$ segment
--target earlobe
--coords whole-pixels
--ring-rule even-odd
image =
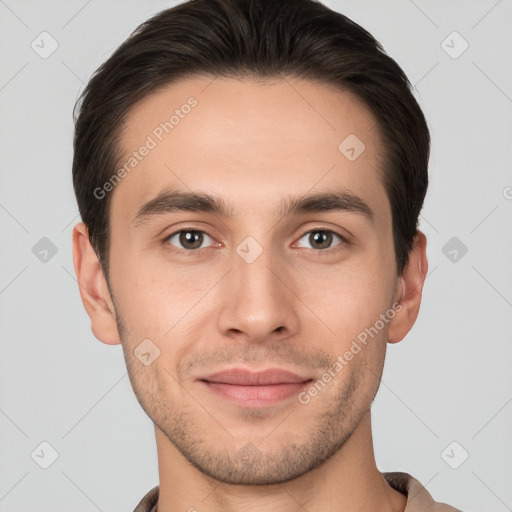
[[[91,330],[97,339],[107,344],[117,344],[121,342],[115,318],[115,310],[100,262],[89,240],[87,225],[80,221],[73,229],[73,262],[79,285],[79,292],[86,311],[91,320]]]
[[[397,313],[389,323],[388,338],[388,343],[396,343],[402,340],[410,330],[416,321],[419,311],[421,301],[423,285],[428,271],[428,262],[426,252],[426,237],[423,232],[418,230],[415,236],[413,246],[409,255],[409,260],[400,279],[396,295],[396,302],[400,304],[396,309]]]

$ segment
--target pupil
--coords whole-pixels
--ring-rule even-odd
[[[202,241],[201,236],[202,238],[202,234],[198,232],[194,231],[189,231],[187,232],[183,232],[181,235],[180,244],[181,242],[183,246],[188,246],[192,245],[193,247],[191,248],[197,248],[201,246]],[[195,238],[195,243],[194,241]]]
[[[313,234],[313,238],[314,242],[322,246],[323,247],[329,247],[331,241],[332,235],[331,233],[328,233],[324,231],[318,231]],[[322,239],[324,240],[322,244]]]

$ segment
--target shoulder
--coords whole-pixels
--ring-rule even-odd
[[[133,512],[157,512],[157,506],[159,494],[159,486],[156,486],[147,493],[142,499],[136,507]]]
[[[445,503],[436,502],[424,486],[416,479],[409,474],[404,472],[383,472],[382,474],[391,487],[407,496],[407,502],[405,512],[463,512]]]

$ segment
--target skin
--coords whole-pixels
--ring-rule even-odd
[[[380,169],[383,148],[373,114],[354,94],[310,81],[291,79],[262,80],[200,77],[177,82],[140,101],[128,114],[121,144],[127,157],[143,144],[149,134],[192,95],[199,103],[114,189],[111,206],[110,290],[88,238],[86,225],[78,223],[73,232],[74,265],[94,336],[106,344],[122,343],[130,379],[140,404],[155,424],[160,483],[159,510],[240,511],[404,511],[407,497],[391,488],[376,467],[369,410],[379,386],[387,344],[401,341],[417,319],[427,267],[425,235],[419,231],[402,277],[396,274],[390,205],[382,181]],[[293,397],[273,406],[251,409],[236,405],[210,392],[197,378],[234,365],[254,369],[280,367],[318,380],[364,329],[370,326],[397,301],[402,308],[306,406]],[[167,212],[133,223],[139,207],[170,187],[220,196],[237,211],[231,218],[204,212]],[[357,212],[331,211],[281,217],[276,211],[283,197],[344,189],[361,197],[376,214],[373,224]],[[349,161],[337,147],[350,132],[357,135],[367,148],[355,161]],[[185,228],[205,231],[200,251],[190,255],[192,249],[171,234]],[[151,339],[161,354],[147,367],[133,355],[143,339]],[[255,239],[264,251],[250,264],[235,249],[249,235]],[[321,229],[347,237],[348,244],[335,236],[323,249],[309,235]]]

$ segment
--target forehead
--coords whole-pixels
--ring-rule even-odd
[[[346,189],[372,203],[376,209],[389,210],[381,178],[382,147],[375,118],[363,102],[353,93],[312,81],[288,78],[265,80],[196,77],[171,84],[146,97],[131,109],[126,119],[120,145],[122,157],[117,166],[127,168],[126,177],[115,187],[111,210],[127,221],[135,215],[137,208],[167,188],[176,188],[186,191],[209,191],[216,195],[226,195],[252,213],[268,211],[275,195],[276,203],[289,193],[304,194],[310,190]]]

